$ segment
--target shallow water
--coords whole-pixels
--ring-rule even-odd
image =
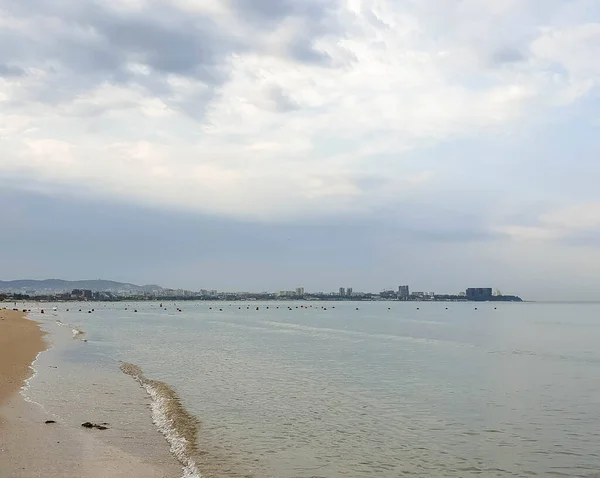
[[[51,411],[76,423],[85,416],[117,424],[121,433],[112,432],[114,442],[152,460],[169,448],[151,422],[150,397],[139,398],[139,383],[118,370],[121,361],[140,366],[146,378],[167,384],[199,424],[197,448],[188,453],[203,476],[351,477],[370,476],[394,477],[406,475],[448,477],[491,476],[591,476],[600,470],[598,443],[600,439],[600,304],[484,303],[480,304],[371,302],[367,303],[215,303],[181,302],[160,308],[158,303],[57,304],[59,311],[33,316],[43,321],[57,346],[35,363],[39,371],[26,394]],[[84,330],[87,335],[73,338],[72,329]]]

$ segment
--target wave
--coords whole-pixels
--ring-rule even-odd
[[[408,336],[379,333],[373,333],[344,329],[340,329],[321,327],[317,327],[299,324],[273,321],[258,321],[258,323],[280,329],[286,329],[304,332],[350,336],[360,338],[365,338],[407,342],[429,345],[450,344],[463,347],[472,347],[471,344],[436,339],[422,338]]]
[[[42,353],[43,353],[47,350],[43,350],[38,352],[35,358],[29,366],[30,371],[31,369],[31,374],[28,378],[24,380],[23,384],[20,389],[20,393],[25,401],[29,402],[44,408],[42,405],[36,402],[29,397],[27,393],[31,386],[31,382],[39,373],[36,365]]]
[[[120,367],[123,372],[138,381],[152,399],[151,405],[153,422],[169,442],[171,451],[177,458],[183,466],[183,478],[201,478],[201,474],[193,457],[197,450],[197,436],[199,425],[198,419],[189,413],[185,408],[174,390],[167,384],[163,382],[149,379],[145,377],[142,370],[139,366],[125,362],[120,362]]]
[[[72,335],[74,339],[83,335],[85,335],[85,331],[82,330],[78,328],[72,328]]]
[[[37,363],[41,356],[51,348],[51,346],[49,343],[46,348],[37,353],[35,358],[29,366],[30,371],[31,369],[31,374],[24,382],[20,389],[19,393],[23,398],[27,402],[32,404],[38,407],[42,410],[48,415],[55,416],[47,410],[43,404],[36,401],[30,396],[29,391],[30,390],[32,381],[38,376],[39,372],[37,367]]]
[[[64,326],[69,327],[71,328],[72,332],[72,338],[74,339],[79,338],[79,337],[83,339],[83,336],[87,333],[82,329],[69,324],[67,324],[58,319],[57,318],[56,323],[56,324],[62,327]]]

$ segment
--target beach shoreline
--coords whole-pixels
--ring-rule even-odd
[[[115,437],[122,434],[121,430],[90,430],[64,420],[39,404],[28,400],[26,392],[18,393],[27,387],[27,382],[36,372],[33,365],[40,353],[49,349],[49,342],[44,339],[46,332],[41,328],[42,324],[29,319],[23,311],[0,309],[0,476],[15,478],[79,478],[83,476],[93,478],[180,478],[181,467],[165,445],[161,464],[118,446],[119,442]]]
[[[47,350],[48,346],[43,337],[47,334],[42,331],[38,323],[27,318],[25,312],[16,310],[0,309],[0,407],[19,391],[27,379],[31,376],[33,371],[31,365],[41,351]],[[2,425],[2,417],[0,413],[0,428]]]

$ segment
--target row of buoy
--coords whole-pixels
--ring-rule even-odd
[[[307,306],[301,305],[303,306],[295,306],[296,309],[303,308],[307,309],[309,308],[313,308],[313,306]],[[43,314],[45,313],[45,309],[40,309],[40,313]],[[86,313],[90,314],[96,310],[92,309]],[[323,310],[327,310],[327,307],[321,306],[320,308]],[[182,309],[177,307],[176,309],[178,312],[182,312]],[[291,306],[288,306],[288,310],[293,310]],[[257,306],[255,310],[260,310],[260,307]],[[27,312],[29,311],[23,308],[23,312]],[[139,311],[135,308],[134,311],[136,313]],[[416,310],[420,310],[420,308],[416,306]],[[449,310],[449,308],[445,306],[445,310]],[[223,309],[219,307],[219,311],[223,311]],[[209,307],[210,311],[214,307]],[[238,307],[239,311],[243,307]],[[477,306],[473,310],[478,310]],[[14,311],[19,311],[15,307]],[[251,309],[248,305],[247,310]],[[269,309],[269,306],[266,306],[266,309]],[[125,310],[128,310],[128,307],[125,307]],[[388,307],[388,310],[391,310],[391,307]],[[497,307],[494,307],[494,310],[497,310]],[[82,312],[82,309],[79,309],[79,312]],[[279,309],[279,305],[275,308]],[[358,306],[355,310],[359,310]],[[57,308],[53,308],[53,310],[57,310]],[[68,312],[69,310],[67,307],[66,311]],[[168,308],[164,308],[165,312]],[[335,306],[330,307],[335,309]]]

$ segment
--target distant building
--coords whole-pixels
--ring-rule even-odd
[[[93,298],[93,294],[91,290],[88,290],[74,289],[71,294],[73,298],[81,299],[90,300]]]
[[[412,296],[417,298],[421,298],[421,299],[425,297],[425,293],[423,292],[414,292],[413,291]]]
[[[305,292],[305,291],[304,287],[297,287],[295,293],[296,291],[296,296],[304,296]]]
[[[348,296],[352,296],[353,294],[353,289],[354,288],[350,287],[346,289],[346,295]]]
[[[345,288],[344,287],[340,287],[339,290],[339,296],[344,297],[346,294]]]
[[[492,299],[492,288],[468,288],[466,291],[466,296],[468,300],[477,301],[484,301]]]
[[[407,285],[403,285],[405,286],[399,286],[398,291],[398,298],[402,300],[406,300],[410,297],[409,286]]]

